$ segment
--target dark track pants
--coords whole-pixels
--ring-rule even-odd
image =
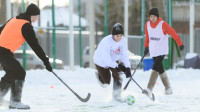
[[[110,84],[111,79],[111,75],[110,70],[112,71],[112,75],[114,79],[118,81],[119,79],[120,81],[120,78],[118,72],[119,72],[121,71],[117,68],[104,68],[99,66],[95,64],[96,66],[97,71],[98,69],[98,73],[100,77],[100,81],[101,80],[103,84]]]
[[[5,54],[0,54],[0,62],[6,74],[3,76],[1,80],[3,80],[10,83],[14,80],[24,80],[25,78],[26,73],[22,66],[20,64],[15,58],[12,53],[9,53]]]

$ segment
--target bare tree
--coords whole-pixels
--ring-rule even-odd
[[[141,17],[142,11],[141,13],[142,7],[142,0],[129,0],[129,19],[128,23],[129,27],[129,34],[132,35],[140,35],[141,33]],[[108,0],[108,33],[111,33],[112,27],[117,21],[123,25],[124,19],[124,0]],[[159,9],[160,17],[164,19],[165,21],[166,15],[166,6],[163,5],[166,5],[166,0],[145,0],[145,21],[148,21],[149,17],[149,15],[148,13],[151,8],[156,7]],[[99,9],[97,10],[96,11],[96,19],[98,27],[101,30],[99,31],[104,31],[104,3],[97,5],[96,9]]]
[[[108,0],[108,15],[107,13],[108,21],[108,33],[111,33],[112,29],[112,26],[116,23],[121,23],[123,26],[124,18],[123,20],[124,16],[124,1],[122,0]],[[98,26],[101,31],[104,31],[104,3],[98,5],[99,9],[99,10],[100,11],[96,12],[96,14],[97,20],[96,18],[97,24]]]

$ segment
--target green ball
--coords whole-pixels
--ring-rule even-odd
[[[135,97],[131,95],[128,95],[126,98],[126,103],[129,105],[133,105],[135,102]]]

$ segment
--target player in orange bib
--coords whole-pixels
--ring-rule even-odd
[[[15,18],[11,18],[6,24],[0,27],[0,62],[6,74],[1,78],[0,85],[0,105],[3,101],[4,96],[8,93],[8,92],[11,88],[11,94],[9,106],[10,109],[30,109],[30,106],[28,105],[23,104],[21,101],[23,85],[25,80],[26,72],[22,66],[20,64],[15,58],[13,54],[14,50],[15,51],[26,41],[36,54],[43,62],[46,67],[47,70],[51,72],[52,68],[49,62],[49,58],[48,58],[39,44],[34,32],[33,27],[30,23],[35,22],[38,20],[40,13],[40,9],[34,4],[30,4],[27,8],[25,13],[21,13],[17,16]]]

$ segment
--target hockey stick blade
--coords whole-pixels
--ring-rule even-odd
[[[90,99],[91,95],[89,92],[87,96],[85,99],[81,98],[78,94],[75,93],[75,94],[80,101],[85,102],[86,102]]]
[[[150,97],[147,92],[148,91],[143,90],[142,93],[149,97],[152,101],[155,101],[155,97],[153,93],[152,94]]]
[[[134,81],[137,86],[141,89],[143,94],[146,94],[153,102],[155,99],[153,92],[151,96],[153,97],[151,97],[149,96],[147,91],[142,88],[131,76],[132,81]]]
[[[52,73],[65,85],[73,94],[74,92],[74,94],[80,101],[85,102],[86,102],[90,99],[91,95],[89,92],[87,96],[85,99],[81,97],[67,85],[63,80],[59,77],[58,76],[55,72],[52,71]]]

